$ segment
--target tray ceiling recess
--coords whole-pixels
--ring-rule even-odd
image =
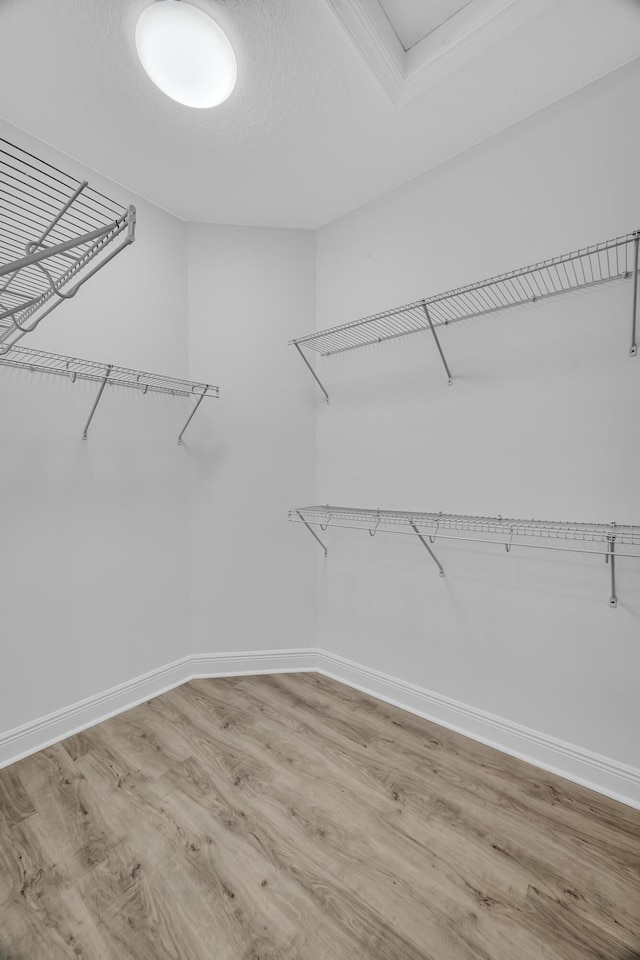
[[[445,571],[431,546],[441,541],[460,541],[502,546],[509,555],[513,548],[535,548],[550,551],[560,551],[603,558],[609,567],[610,587],[609,606],[615,608],[617,603],[615,563],[618,558],[640,559],[640,526],[616,524],[528,520],[422,512],[413,512],[315,505],[292,509],[289,513],[289,521],[302,523],[320,545],[326,558],[328,551],[323,541],[313,528],[323,532],[331,528],[344,528],[364,531],[374,538],[378,532],[402,534],[417,538],[426,550],[438,569],[440,577],[445,577]]]
[[[469,320],[498,311],[616,280],[632,279],[631,329],[628,353],[632,357],[637,356],[638,273],[639,263],[640,229],[626,235],[608,240],[556,257],[360,319],[293,339],[289,344],[295,346],[328,402],[329,395],[304,353],[303,348],[316,352],[324,357],[430,330],[451,386],[453,379],[438,333],[444,327],[462,320]]]
[[[80,287],[134,240],[136,215],[134,206],[124,207],[91,188],[86,181],[79,181],[0,137],[0,355],[32,330],[64,300],[75,296]]]
[[[380,4],[400,41],[403,47],[407,51],[466,7],[473,0],[430,0],[426,2],[422,0],[379,0]]]
[[[426,91],[429,87],[466,63],[552,5],[553,0],[469,0],[465,3],[460,0],[439,0],[430,6],[422,0],[326,0],[361,56],[393,102],[399,105]]]

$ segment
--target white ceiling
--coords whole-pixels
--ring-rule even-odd
[[[191,0],[205,9],[216,8],[237,49],[240,83],[226,104],[209,111],[189,110],[163,96],[149,81],[137,61],[132,43],[135,20],[149,0],[4,0],[0,5],[0,116],[123,185],[122,200],[130,189],[187,220],[314,228],[356,208],[640,55],[640,6],[637,0],[514,0],[502,5],[512,11],[495,34],[484,34],[484,40],[401,107],[392,103],[335,12],[339,5],[378,3],[374,0]],[[488,4],[489,0],[473,0],[468,9]]]
[[[430,33],[457,13],[471,2],[471,0],[380,0],[381,5],[405,50],[409,49]]]

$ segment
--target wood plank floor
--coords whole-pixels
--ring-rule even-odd
[[[316,674],[194,681],[0,772],[0,959],[7,960],[432,960],[627,960],[640,957],[640,813]]]

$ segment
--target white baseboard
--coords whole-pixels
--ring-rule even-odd
[[[318,651],[319,672],[387,702],[574,782],[640,810],[640,769],[625,764],[508,720],[327,652]]]
[[[261,652],[242,652],[235,654],[215,654],[190,656],[161,667],[81,701],[23,725],[0,735],[0,769],[120,713],[132,708],[192,679],[311,670],[317,668],[317,652],[313,650],[284,650]]]
[[[315,671],[523,760],[640,810],[640,770],[513,722],[322,650],[300,649],[193,655],[172,663],[0,735],[0,769],[192,679],[201,678]]]
[[[0,736],[0,768],[19,760],[149,699],[184,682],[189,678],[189,657],[161,667],[11,730]]]
[[[306,648],[306,649],[260,651],[233,654],[203,654],[195,655],[190,658],[190,679],[281,673],[306,672],[318,669],[318,650]]]

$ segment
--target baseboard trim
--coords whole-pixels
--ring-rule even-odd
[[[306,672],[318,669],[318,650],[304,649],[243,652],[236,654],[203,654],[195,655],[190,658],[190,679],[250,675],[258,675],[288,672]]]
[[[164,693],[192,679],[303,671],[317,668],[317,651],[307,650],[283,650],[197,655],[186,657],[150,671],[145,674],[11,730],[0,736],[0,769],[43,749]]]
[[[640,769],[628,765],[495,715],[330,653],[318,650],[319,672],[359,690],[517,758],[640,810]]]
[[[326,651],[314,649],[297,649],[193,655],[161,667],[0,735],[0,769],[193,679],[315,671],[396,706],[640,810],[640,769],[633,767],[484,711]]]

